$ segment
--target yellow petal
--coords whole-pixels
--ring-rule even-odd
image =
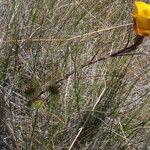
[[[134,27],[135,31],[138,35],[145,36],[150,36],[150,5],[143,2],[137,1],[135,3],[135,11],[133,15],[134,19]]]
[[[144,16],[135,15],[134,18],[135,16],[136,23],[139,29],[140,28],[145,29],[149,29],[150,31],[150,18],[142,17]]]
[[[138,28],[137,29],[137,34],[143,36],[150,36],[150,31],[149,30],[145,30]]]
[[[135,14],[140,15],[141,15],[141,16],[150,18],[150,5],[144,2],[138,1],[136,1],[135,4],[135,13],[133,14],[137,15]]]

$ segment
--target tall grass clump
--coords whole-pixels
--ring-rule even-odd
[[[64,0],[41,0],[37,1],[31,0],[15,0],[13,1],[4,1],[0,2],[0,29],[1,27],[0,57],[0,141],[6,149],[23,150],[95,150],[102,149],[106,150],[117,149],[121,150],[140,149],[148,149],[149,144],[150,110],[150,91],[149,42],[146,38],[143,43],[136,51],[123,56],[107,57],[122,48],[133,43],[135,33],[133,32],[131,12],[133,8],[132,1],[108,0],[78,0],[74,1]]]

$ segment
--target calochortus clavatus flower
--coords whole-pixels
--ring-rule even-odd
[[[133,14],[134,20],[134,29],[137,34],[141,36],[150,36],[150,4],[144,3],[146,2],[139,1],[135,1],[135,9]]]

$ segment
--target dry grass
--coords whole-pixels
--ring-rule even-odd
[[[150,122],[150,66],[149,68],[150,60],[149,42],[146,38],[144,42],[138,49],[139,55],[130,55],[119,57],[111,58],[83,67],[82,66],[91,59],[96,60],[103,56],[108,55],[124,47],[128,40],[131,45],[135,36],[132,30],[132,20],[131,13],[133,5],[131,1],[115,0],[78,0],[74,1],[70,0],[44,0],[34,1],[23,0],[25,1],[0,1],[0,26],[1,30],[0,53],[0,85],[1,105],[0,109],[1,117],[0,123],[2,126],[0,130],[0,134],[10,139],[10,145],[11,149],[20,150],[29,150],[33,149],[42,150],[67,150],[79,149],[83,150],[114,149],[126,150],[148,148],[148,134]]]

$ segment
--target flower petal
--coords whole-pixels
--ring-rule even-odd
[[[145,17],[149,17],[150,19],[150,5],[144,2],[138,1],[136,1],[135,4],[135,14],[140,15]]]
[[[150,5],[143,2],[137,1],[135,3],[135,11],[133,15],[134,19],[134,29],[137,34],[143,36],[150,36]]]

